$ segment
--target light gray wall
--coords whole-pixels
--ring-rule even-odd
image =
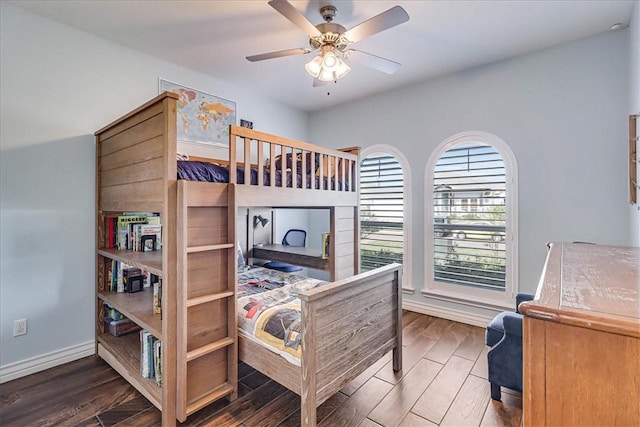
[[[237,102],[238,117],[253,121],[256,129],[308,141],[308,114],[255,95],[249,91],[150,57],[2,3],[0,7],[1,76],[0,193],[0,366],[94,340],[95,208],[95,131],[158,94],[158,81],[160,77],[205,91]],[[12,338],[13,319],[28,318],[29,334],[21,337]]]
[[[417,291],[423,288],[425,249],[424,245],[425,165],[434,148],[447,138],[460,132],[478,130],[492,133],[507,142],[516,156],[519,166],[519,282],[521,291],[535,291],[546,254],[545,244],[550,241],[586,241],[617,245],[630,245],[627,205],[626,164],[626,142],[628,30],[611,33],[455,74],[312,114],[310,120],[310,139],[316,143],[335,147],[356,145],[391,144],[403,152],[410,162],[413,200],[411,229],[413,240],[413,270],[406,273]],[[417,292],[410,298],[423,302],[428,302]]]
[[[629,114],[640,114],[640,2],[636,2],[632,14],[629,31]],[[640,247],[640,203],[629,207],[629,214],[631,243],[633,246]],[[638,168],[638,173],[636,182],[640,182],[640,168]],[[637,194],[640,198],[640,190],[637,190]]]

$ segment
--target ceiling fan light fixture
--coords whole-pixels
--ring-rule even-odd
[[[304,66],[309,74],[313,77],[326,82],[336,81],[341,78],[347,75],[351,70],[349,66],[331,50],[324,48],[322,54],[316,57]]]
[[[316,57],[305,65],[305,68],[308,73],[315,78],[319,76],[322,71],[322,57],[320,56],[316,56]]]

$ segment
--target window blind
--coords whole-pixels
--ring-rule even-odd
[[[395,157],[387,154],[372,154],[362,161],[360,171],[360,222],[361,234],[360,239],[361,269],[365,271],[395,262],[403,263],[403,244],[404,240],[403,219],[404,195],[404,183],[402,167]]]
[[[434,242],[434,279],[438,281],[499,290],[505,290],[506,254],[505,240],[506,236],[506,186],[504,161],[498,152],[492,147],[485,144],[476,143],[458,145],[444,152],[438,161],[434,170],[433,212],[434,216],[433,232]]]

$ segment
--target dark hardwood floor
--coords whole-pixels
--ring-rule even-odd
[[[395,374],[392,369],[390,353],[318,408],[318,426],[386,426],[521,426],[522,400],[520,394],[503,388],[503,402],[492,401],[486,375],[486,353],[488,349],[484,344],[484,329],[411,312],[404,312],[403,317],[403,372]],[[96,356],[92,356],[0,385],[0,426],[152,426],[160,424],[161,413],[104,362]],[[239,397],[235,402],[219,401],[190,416],[183,426],[279,426],[300,426],[300,398],[244,363],[239,366]]]

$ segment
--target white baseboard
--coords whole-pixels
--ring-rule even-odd
[[[450,320],[481,327],[486,327],[492,319],[492,317],[469,313],[464,311],[457,310],[409,300],[403,300],[403,309]]]
[[[95,354],[95,341],[92,341],[58,350],[42,355],[27,359],[2,366],[0,366],[0,384],[38,372]]]

